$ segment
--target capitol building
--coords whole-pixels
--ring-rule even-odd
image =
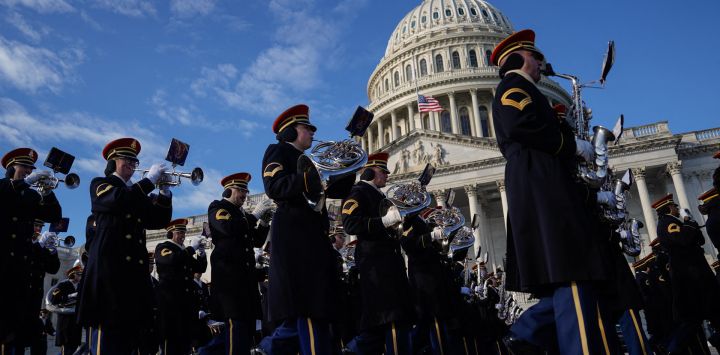
[[[358,140],[369,154],[380,151],[389,152],[390,183],[402,183],[416,180],[427,162],[433,164],[437,170],[428,188],[437,204],[441,205],[448,190],[453,190],[456,196],[454,206],[460,208],[469,224],[473,215],[478,214],[480,225],[475,232],[476,247],[481,246],[483,253],[488,252],[490,264],[501,265],[506,249],[505,219],[507,212],[504,178],[505,161],[498,148],[492,122],[492,101],[499,81],[498,68],[489,64],[490,54],[496,44],[515,30],[509,19],[490,3],[480,0],[459,0],[453,1],[425,0],[402,18],[389,38],[385,53],[368,79],[367,90],[369,101],[367,108],[376,115],[365,135]],[[610,165],[619,176],[630,168],[635,179],[628,198],[630,215],[645,222],[646,228],[642,229],[643,256],[650,251],[648,245],[656,236],[656,215],[651,206],[652,202],[668,193],[674,193],[676,202],[683,208],[688,208],[702,226],[702,216],[699,212],[697,197],[711,187],[711,174],[720,163],[711,156],[720,149],[720,127],[688,132],[670,132],[667,120],[636,127],[625,128],[619,143],[610,148]],[[556,82],[544,77],[538,85],[551,104],[562,103],[570,107],[571,95]],[[442,107],[442,112],[418,112],[418,93],[437,99]],[[206,215],[190,217],[187,242],[200,233]],[[165,231],[148,232],[148,251],[165,239]],[[708,259],[717,259],[717,254],[708,239],[704,246]],[[249,197],[249,206],[263,199],[263,194]],[[558,218],[563,218],[563,211],[557,211]],[[209,270],[205,277],[209,281]]]

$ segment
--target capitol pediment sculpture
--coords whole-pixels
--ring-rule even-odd
[[[440,143],[430,143],[431,148],[429,152],[426,152],[422,141],[416,141],[411,152],[407,149],[403,149],[400,153],[400,156],[394,167],[393,174],[405,173],[410,171],[414,171],[422,168],[429,163],[436,167],[450,164],[445,159],[447,152]]]

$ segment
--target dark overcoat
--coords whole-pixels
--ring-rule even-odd
[[[191,246],[183,247],[172,241],[168,240],[157,245],[154,253],[159,282],[159,286],[156,290],[158,299],[160,334],[163,339],[176,339],[191,336],[194,323],[198,318],[200,307],[196,293],[196,286],[193,280],[193,273],[203,273],[207,268],[207,256],[195,256],[196,252]]]
[[[720,250],[720,197],[716,197],[707,203],[703,204],[705,212],[707,215],[707,219],[705,225],[707,234],[711,241],[713,245],[716,249]]]
[[[266,239],[269,228],[257,225],[258,220],[251,214],[246,213],[239,207],[227,200],[212,201],[208,209],[208,217],[213,243],[215,247],[211,255],[212,294],[220,308],[221,314],[215,316],[226,318],[240,319],[253,321],[262,318],[260,301],[258,272],[255,266],[255,259],[254,248],[262,246]]]
[[[411,321],[413,317],[413,307],[404,259],[401,253],[401,246],[395,231],[387,228],[383,225],[380,205],[385,196],[377,188],[361,180],[352,189],[342,207],[342,215],[344,231],[351,235],[356,235],[358,241],[355,251],[355,260],[359,269],[360,277],[360,296],[362,312],[358,328],[362,331],[369,328],[394,322]]]
[[[0,253],[0,273],[4,278],[3,283],[14,287],[6,287],[0,294],[0,304],[13,305],[0,313],[0,342],[9,337],[17,336],[18,329],[28,329],[34,326],[37,314],[28,319],[24,314],[26,307],[18,306],[29,303],[29,299],[36,299],[33,295],[31,274],[33,255],[34,220],[38,219],[51,223],[58,221],[62,218],[62,210],[53,191],[43,197],[23,180],[14,180],[5,178],[0,180],[0,243],[2,247]]]
[[[718,315],[717,301],[720,297],[720,288],[704,255],[703,245],[705,241],[697,223],[693,221],[685,221],[668,214],[658,216],[657,233],[661,247],[665,249],[669,255],[670,273],[672,292],[673,315],[676,320],[695,321],[705,319],[710,319]]]
[[[105,329],[112,328],[132,333],[138,333],[149,327],[152,320],[152,288],[148,272],[145,229],[162,229],[169,223],[172,215],[171,198],[161,195],[148,195],[155,187],[149,179],[144,178],[130,186],[117,176],[113,175],[106,177],[96,177],[90,184],[91,207],[95,220],[96,230],[92,239],[87,245],[88,259],[80,289],[80,298],[78,308],[79,321],[82,326],[97,328],[101,324]]]
[[[583,202],[587,197],[575,180],[574,173],[576,145],[572,131],[568,125],[558,120],[546,97],[542,94],[535,84],[519,74],[510,72],[502,80],[497,89],[493,104],[493,120],[500,150],[507,161],[505,169],[505,182],[508,204],[507,229],[507,289],[512,291],[539,292],[550,286],[575,281],[602,280],[607,279],[607,267],[601,253],[600,243],[607,243],[588,230],[593,216],[584,209]]]
[[[442,320],[447,320],[458,316],[463,302],[461,297],[460,290],[461,285],[457,284],[452,269],[452,260],[442,253],[442,247],[432,240],[429,226],[415,216],[412,221],[412,229],[405,237],[401,238],[400,242],[408,257],[408,277],[417,316],[422,320],[431,320],[435,318]]]
[[[309,192],[304,174],[297,172],[297,162],[302,152],[285,142],[268,145],[262,161],[264,192],[278,205],[271,224],[271,254],[268,293],[268,321],[275,322],[290,318],[301,317],[332,319],[336,317],[338,311],[335,297],[337,293],[337,284],[335,251],[328,236],[329,224],[327,211],[324,207],[320,212],[315,212],[308,204],[303,194]],[[340,183],[335,191],[325,191],[330,198],[341,198],[348,193],[343,187],[347,184]]]

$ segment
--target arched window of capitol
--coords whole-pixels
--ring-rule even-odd
[[[475,68],[479,67],[478,66],[478,64],[476,52],[475,50],[471,50],[470,49],[469,54],[470,67]]]
[[[467,108],[468,107],[462,107],[459,109],[459,113],[461,128],[461,134],[470,136],[471,134],[471,126],[469,116],[469,112]]]
[[[482,133],[482,137],[489,137],[488,118],[488,109],[484,106],[479,106],[479,113],[481,128]]]
[[[435,58],[435,68],[437,73],[443,72],[444,70],[443,60],[442,55],[438,54]]]
[[[425,59],[421,59],[420,62],[420,76],[426,76],[427,74],[427,63]]]
[[[486,62],[487,66],[488,66],[492,65],[489,63],[491,63],[490,59],[492,52],[491,50],[486,50],[485,54],[486,58]]]
[[[453,69],[459,69],[461,68],[460,57],[459,53],[456,51],[455,50],[452,54],[452,59]]]
[[[405,79],[406,81],[410,81],[413,79],[412,70],[411,66],[408,64],[405,68]]]
[[[447,110],[441,112],[441,131],[443,132],[450,133],[452,132],[452,128],[450,114]]]
[[[395,71],[394,76],[394,83],[395,87],[398,87],[400,84],[400,75],[398,71]]]
[[[421,128],[426,129],[430,129],[430,119],[428,114],[424,114],[422,117],[422,121],[423,127]]]

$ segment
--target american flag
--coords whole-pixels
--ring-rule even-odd
[[[443,111],[443,109],[439,102],[435,98],[428,96],[418,95],[418,102],[419,112],[439,112]]]

